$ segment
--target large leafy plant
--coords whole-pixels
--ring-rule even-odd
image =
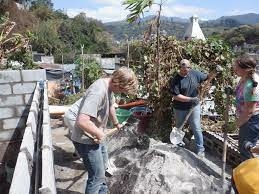
[[[168,37],[160,36],[159,56],[161,56],[159,66],[155,57],[157,54],[156,40],[145,41],[134,44],[138,47],[132,50],[131,57],[133,60],[131,65],[134,65],[142,70],[143,74],[143,78],[142,83],[148,94],[148,101],[149,105],[153,110],[154,121],[153,126],[154,132],[163,136],[168,136],[169,130],[171,130],[171,122],[172,118],[171,111],[172,95],[170,94],[169,85],[170,80],[177,71],[179,62],[183,58],[189,59],[192,63],[194,68],[201,70],[204,72],[216,72],[216,65],[220,65],[223,69],[222,73],[217,74],[214,81],[216,89],[212,95],[216,104],[216,110],[219,114],[223,114],[225,105],[226,96],[224,90],[224,86],[228,85],[232,86],[233,84],[234,78],[231,73],[231,65],[233,54],[229,47],[221,40],[213,39],[209,39],[206,41],[199,40],[181,41],[177,40],[173,37]],[[205,82],[201,89],[202,97],[206,96],[207,92],[211,85]]]
[[[82,78],[82,71],[84,74],[84,84],[85,88],[87,88],[96,80],[102,76],[103,72],[101,65],[94,60],[92,59],[86,60],[86,61],[81,58],[80,58],[76,60],[76,64],[80,64],[76,67],[76,73],[78,77]]]
[[[30,34],[24,36],[20,34],[11,34],[11,32],[15,26],[16,24],[16,23],[9,20],[8,18],[3,17],[1,18],[0,19],[0,63],[2,59],[6,57],[10,54],[18,51],[22,48],[27,48],[28,43]]]

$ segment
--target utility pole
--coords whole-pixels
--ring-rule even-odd
[[[81,47],[81,53],[82,67],[82,84],[81,91],[83,92],[85,88],[85,83],[84,85],[85,80],[84,75],[84,68],[85,70],[84,65],[84,55],[83,57],[84,53],[84,50],[83,52],[84,46],[84,44],[82,44]]]
[[[127,37],[127,66],[129,69],[129,39]]]
[[[64,82],[64,68],[63,55],[63,51],[61,51],[62,63],[62,78]]]

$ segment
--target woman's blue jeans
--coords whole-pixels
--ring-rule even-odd
[[[107,194],[108,190],[108,188],[106,184],[105,176],[105,172],[107,165],[108,158],[107,149],[105,144],[82,144],[77,142],[73,142],[76,149],[80,156],[82,157],[84,165],[88,172],[88,178],[85,191],[85,194]]]
[[[239,142],[238,140],[239,146],[239,150],[242,156],[246,159],[250,158],[251,156],[251,155],[248,150],[245,149],[245,143],[248,141],[252,143],[255,146],[259,137],[259,114],[255,115],[253,115],[247,122],[240,127],[239,132]]]
[[[200,117],[201,111],[200,104],[199,104],[195,106],[192,113],[187,121],[191,129],[195,139],[197,151],[198,154],[198,152],[202,152],[205,150],[203,142],[203,136],[201,126],[201,115]],[[176,123],[176,127],[178,128],[181,126],[190,110],[191,109],[185,110],[173,109],[174,111],[174,116]]]

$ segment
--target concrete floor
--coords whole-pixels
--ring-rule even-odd
[[[52,130],[54,151],[54,156],[56,184],[58,194],[79,194],[84,193],[85,183],[87,172],[85,171],[82,163],[77,157],[73,156],[74,150],[73,144],[68,137],[68,129],[64,128],[63,125],[62,119],[51,119]]]

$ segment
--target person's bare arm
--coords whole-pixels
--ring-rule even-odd
[[[109,117],[115,127],[119,128],[117,129],[121,128],[121,126],[118,121],[116,114],[116,112],[114,104],[110,106],[109,113]]]
[[[252,148],[251,147],[250,151],[255,154],[259,154],[259,146],[256,146]]]
[[[100,141],[104,138],[104,134],[102,130],[98,129],[98,127],[91,121],[91,117],[89,115],[83,114],[79,114],[76,121],[76,125],[81,129],[92,136],[93,137],[94,137],[99,141]]]
[[[113,124],[117,124],[118,122],[117,116],[116,115],[116,111],[114,105],[111,105],[109,111],[109,117]]]
[[[243,112],[239,116],[237,120],[237,126],[239,127],[246,123],[249,120],[253,113],[256,107],[256,103],[258,102],[245,102]]]
[[[190,102],[192,98],[192,97],[185,96],[181,94],[179,94],[173,97],[174,99],[175,100],[183,102]]]

